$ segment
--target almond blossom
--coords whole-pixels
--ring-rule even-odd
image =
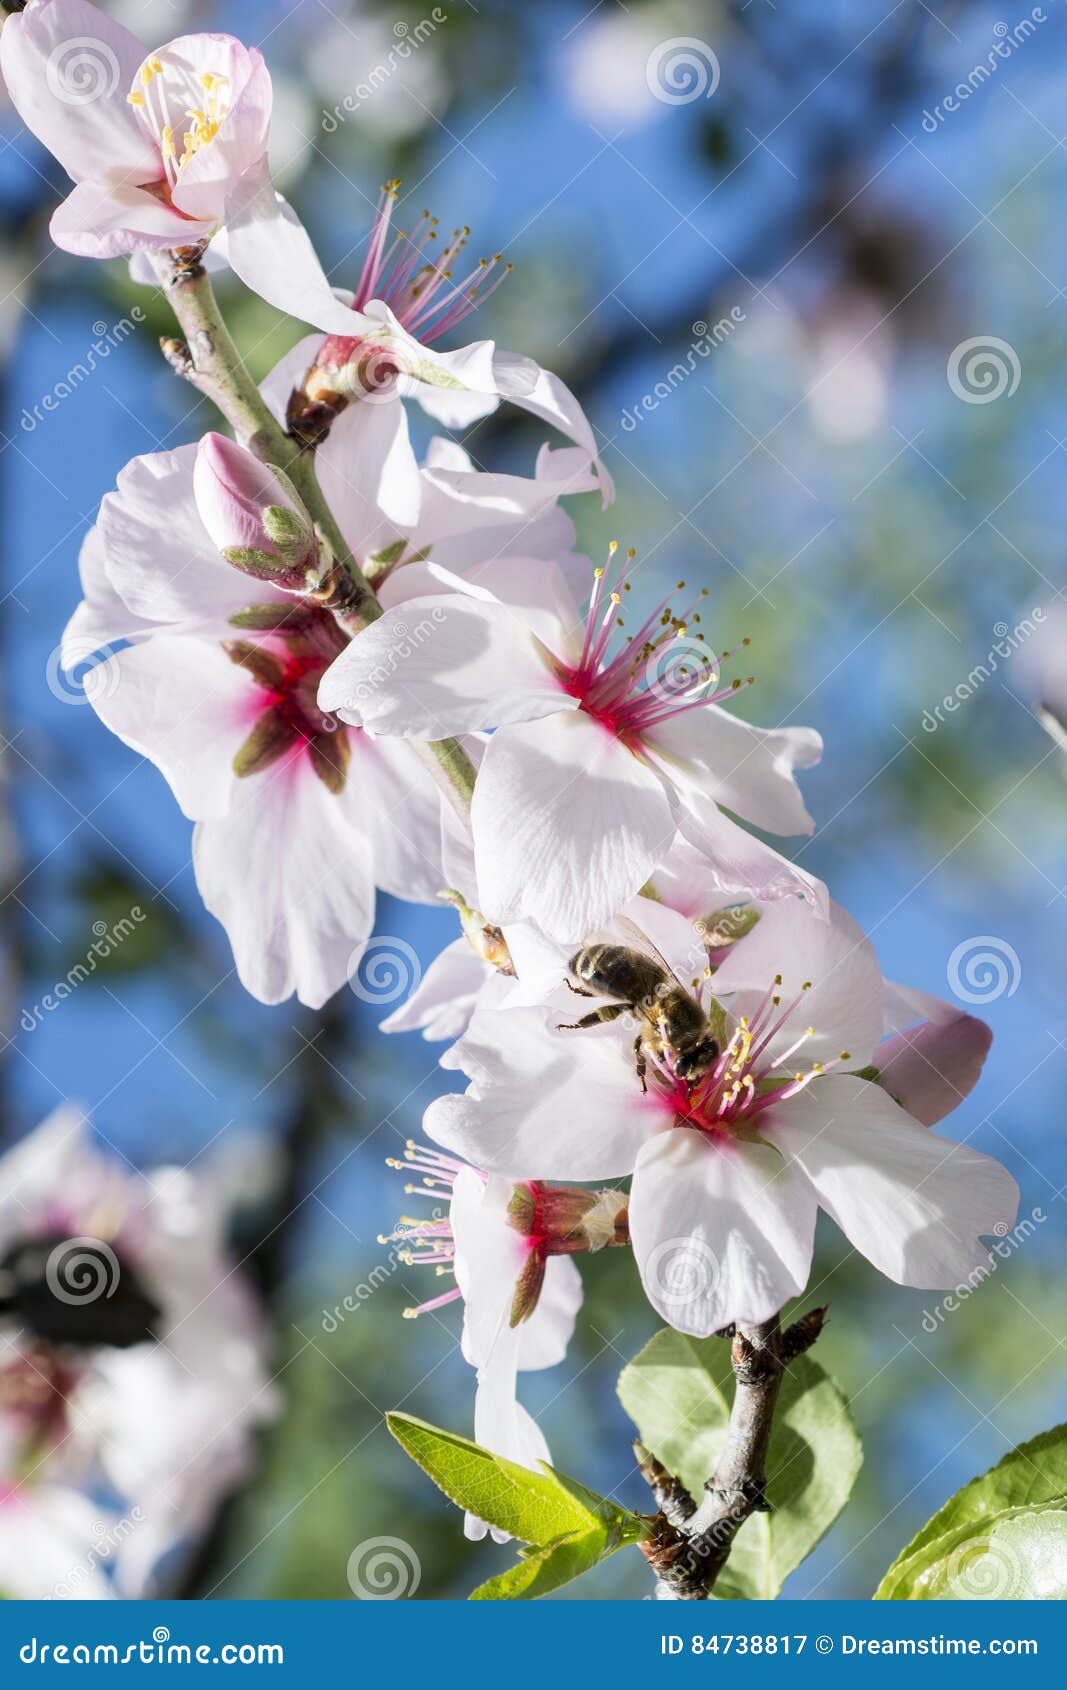
[[[491,413],[504,398],[553,426],[574,443],[574,459],[600,488],[605,505],[613,496],[613,484],[598,458],[594,433],[574,395],[555,375],[528,359],[482,340],[453,351],[440,352],[433,343],[463,322],[506,276],[501,254],[469,264],[465,256],[470,231],[464,227],[440,239],[436,218],[424,211],[413,232],[395,231],[392,220],[400,182],[388,182],[382,191],[359,277],[347,303],[334,290],[302,225],[273,189],[265,163],[247,175],[227,228],[229,262],[246,284],[276,308],[325,332],[304,342],[284,362],[293,379],[287,401],[287,425],[314,444],[330,429],[339,428],[348,453],[359,462],[406,462],[408,484],[412,481],[410,447],[402,399],[411,398],[445,428],[463,428]]]
[[[65,636],[65,662],[74,663],[121,637],[135,642],[92,667],[83,679],[86,695],[105,725],[164,773],[184,813],[195,822],[193,856],[199,894],[229,935],[239,976],[250,993],[269,1003],[295,994],[317,1008],[345,982],[373,928],[375,885],[405,898],[432,897],[439,884],[439,800],[431,779],[406,749],[372,742],[317,708],[317,682],[346,638],[329,612],[301,603],[271,579],[250,580],[221,556],[199,514],[194,486],[195,447],[133,460],[101,509],[99,537],[82,557],[89,596]],[[211,478],[200,477],[201,499]]]
[[[47,1583],[26,1595],[106,1595],[101,1559],[120,1594],[143,1595],[163,1554],[194,1542],[227,1492],[247,1476],[254,1456],[253,1431],[278,1408],[266,1369],[266,1336],[258,1306],[225,1251],[226,1194],[207,1164],[199,1175],[165,1166],[141,1175],[97,1144],[81,1111],[65,1105],[7,1152],[0,1164],[0,1580],[7,1591],[15,1531]],[[121,1514],[134,1523],[102,1557],[100,1532]],[[85,1554],[95,1547],[83,1578],[77,1572]]]
[[[436,1203],[432,1218],[402,1217],[396,1229],[379,1241],[397,1246],[403,1264],[432,1266],[437,1274],[455,1274],[455,1285],[404,1312],[412,1319],[463,1299],[462,1352],[477,1373],[475,1440],[497,1454],[531,1468],[551,1457],[539,1425],[517,1400],[517,1373],[561,1364],[570,1340],[582,1295],[581,1279],[569,1255],[614,1242],[619,1214],[626,1202],[618,1193],[561,1192],[526,1182],[517,1183],[482,1173],[433,1148],[408,1143],[404,1160],[390,1164],[416,1178],[405,1191]],[[465,1531],[471,1538],[483,1538],[488,1527],[468,1514]],[[447,1200],[447,1217],[439,1208]]]
[[[695,1078],[683,1079],[670,1052],[646,1049],[643,1079],[634,1062],[634,1017],[574,1032],[574,997],[563,990],[542,1006],[480,1012],[446,1061],[470,1076],[469,1091],[431,1103],[424,1125],[435,1142],[501,1176],[594,1180],[632,1174],[629,1220],[635,1258],[649,1300],[670,1324],[695,1335],[768,1319],[808,1283],[817,1208],[826,1209],[859,1253],[895,1282],[930,1290],[955,1285],[987,1258],[979,1238],[1010,1228],[1018,1202],[1017,1186],[1000,1164],[969,1147],[933,1135],[864,1072],[876,1064],[888,999],[872,948],[850,917],[834,905],[829,921],[819,921],[796,899],[765,906],[754,929],[731,946],[724,960],[697,990],[717,1036],[718,1054]],[[692,951],[692,928],[682,920],[669,938],[667,912],[662,912],[656,944],[680,975]]]
[[[58,160],[76,185],[51,218],[54,243],[70,252],[96,258],[202,245],[226,222],[231,199],[246,173],[265,161],[272,102],[271,81],[260,53],[223,34],[188,34],[147,53],[138,38],[86,0],[30,0],[25,9],[8,18],[0,39],[0,69],[21,119]]]
[[[502,571],[472,582],[454,578],[452,593],[411,599],[358,634],[329,668],[319,689],[320,706],[376,735],[429,740],[494,728],[481,765],[471,811],[480,905],[495,922],[529,919],[559,941],[576,940],[609,919],[659,867],[679,830],[704,852],[729,866],[724,877],[762,897],[796,889],[817,902],[813,881],[761,847],[722,813],[721,804],[772,833],[807,832],[811,829],[793,774],[818,760],[822,740],[809,728],[758,729],[720,707],[743,683],[719,681],[721,658],[688,632],[702,598],[684,615],[674,615],[665,599],[612,649],[621,599],[633,567],[632,555],[614,582],[599,568],[584,621],[563,576],[546,571],[514,591]],[[414,652],[400,652],[400,627],[423,616],[436,619],[435,633]]]

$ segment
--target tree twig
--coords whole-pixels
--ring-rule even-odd
[[[694,1504],[679,1482],[643,1449],[638,1460],[660,1508],[655,1534],[643,1550],[670,1595],[689,1600],[708,1599],[727,1560],[739,1529],[755,1513],[769,1511],[766,1468],[775,1412],[785,1367],[814,1343],[825,1321],[826,1308],[818,1308],[804,1315],[783,1332],[777,1315],[763,1324],[735,1327],[730,1351],[736,1387],[725,1444],[700,1506]]]

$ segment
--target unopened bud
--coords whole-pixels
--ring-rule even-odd
[[[237,568],[260,579],[269,579],[285,590],[299,592],[314,584],[318,573],[317,547],[313,523],[290,480],[280,468],[263,463],[242,445],[211,432],[199,444],[194,472],[194,489],[199,515],[217,549]]]
[[[515,969],[505,937],[499,926],[486,922],[481,912],[469,906],[460,892],[450,888],[442,890],[438,895],[441,900],[452,904],[457,910],[463,932],[477,955],[485,962],[504,975],[514,976]]]

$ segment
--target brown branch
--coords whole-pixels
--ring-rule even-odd
[[[736,1389],[724,1447],[698,1507],[678,1481],[642,1448],[637,1458],[660,1508],[653,1539],[643,1547],[651,1566],[675,1598],[694,1600],[707,1599],[728,1560],[737,1532],[754,1513],[768,1511],[766,1468],[776,1406],[786,1366],[814,1343],[825,1322],[826,1308],[816,1308],[800,1318],[783,1332],[777,1315],[761,1325],[735,1327],[730,1348]]]

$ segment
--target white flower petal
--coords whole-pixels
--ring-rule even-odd
[[[317,778],[302,747],[265,770],[237,782],[228,815],[200,824],[194,835],[194,863],[198,888],[206,906],[227,930],[242,985],[263,1003],[278,1003],[295,992],[302,1003],[317,1009],[344,984],[372,930],[374,915],[374,864],[370,842],[353,823],[351,810]]]
[[[230,661],[218,644],[191,636],[159,635],[146,642],[120,651],[87,672],[82,683],[86,696],[103,722],[127,745],[152,761],[166,777],[183,812],[193,820],[220,814],[227,808],[237,781],[231,764],[234,755],[255,724],[263,694],[247,672]]]
[[[498,1343],[518,1347],[510,1331],[510,1315],[517,1283],[525,1265],[529,1247],[519,1233],[508,1224],[507,1211],[514,1189],[512,1181],[495,1176],[485,1179],[471,1167],[460,1170],[454,1182],[450,1218],[455,1246],[455,1276],[464,1300],[462,1343],[464,1358],[479,1370],[490,1362]]]
[[[519,1327],[518,1368],[524,1371],[538,1370],[561,1364],[566,1355],[582,1300],[582,1279],[574,1260],[567,1256],[553,1256],[547,1260],[544,1281],[535,1310]]]
[[[391,610],[355,636],[323,676],[318,695],[320,707],[377,733],[433,740],[575,707],[560,689],[526,623],[507,608],[457,594],[410,600]]]
[[[9,18],[0,34],[0,65],[9,95],[23,121],[76,182],[89,178],[114,181],[152,182],[163,174],[159,153],[125,97],[146,54],[140,40],[87,0],[52,0]],[[95,98],[76,97],[94,89],[98,90]]]
[[[985,1235],[1003,1236],[1015,1222],[1019,1193],[1013,1177],[991,1157],[937,1136],[905,1114],[881,1087],[848,1076],[829,1076],[765,1113],[765,1135],[780,1147],[812,1185],[819,1201],[856,1248],[893,1281],[921,1289],[945,1289],[964,1281],[973,1270],[988,1263],[988,1251],[979,1240]]]
[[[847,1051],[847,1067],[858,1069],[869,1063],[881,1035],[883,1019],[883,981],[873,948],[852,917],[838,905],[831,905],[828,920],[822,920],[803,902],[792,898],[763,906],[756,927],[732,947],[714,978],[715,996],[728,999],[731,1015],[751,1014],[777,975],[781,975],[780,995],[782,1011],[800,995],[800,1002],[768,1047],[768,1057],[777,1061],[810,1027],[815,1030],[789,1060],[798,1071],[814,1061],[835,1060]],[[806,981],[812,982],[810,991],[802,991]]]
[[[477,1013],[467,1034],[450,1053],[449,1067],[462,1066],[474,1083],[467,1095],[449,1094],[432,1102],[424,1118],[424,1129],[433,1140],[481,1168],[523,1179],[593,1180],[614,1178],[631,1172],[639,1148],[650,1133],[673,1117],[651,1091],[645,1098],[636,1077],[628,1036],[557,1030],[558,1011],[518,1008]],[[574,999],[580,1014],[585,1001]]]
[[[629,1207],[630,1237],[644,1289],[657,1312],[677,1330],[704,1337],[735,1321],[754,1324],[768,1319],[805,1287],[810,1270],[816,1212],[814,1197],[783,1156],[768,1145],[737,1141],[712,1142],[701,1133],[679,1127],[654,1136],[638,1154]]]
[[[489,741],[474,792],[472,817],[481,907],[495,921],[531,920],[560,942],[577,941],[605,923],[641,887],[669,849],[675,830],[670,802],[658,775],[623,747],[613,734],[584,712],[576,711],[498,730]]]
[[[792,771],[818,763],[823,748],[820,736],[809,728],[761,729],[718,707],[710,705],[671,717],[646,735],[646,745],[688,790],[685,795],[698,820],[707,813],[710,800],[723,805],[755,825],[777,834],[811,833],[814,825],[805,808]]]
[[[381,1032],[392,1033],[420,1030],[426,1040],[454,1040],[466,1030],[478,995],[493,970],[476,955],[467,938],[461,936],[443,949],[428,967],[410,997],[379,1024]]]

